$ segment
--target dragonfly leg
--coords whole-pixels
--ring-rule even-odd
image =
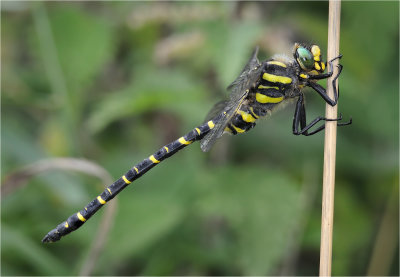
[[[294,116],[292,130],[294,135],[301,135],[308,136],[313,135],[325,129],[325,123],[314,130],[309,132],[309,130],[319,122],[322,121],[339,121],[343,119],[341,113],[338,118],[334,119],[330,119],[320,116],[314,119],[311,123],[307,124],[306,121],[306,115],[303,95],[301,94],[297,102]],[[353,122],[351,118],[348,122],[341,122],[336,125],[341,126],[349,125]]]

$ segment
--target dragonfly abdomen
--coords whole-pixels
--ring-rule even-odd
[[[180,150],[189,145],[193,142],[202,139],[209,131],[215,127],[215,124],[223,114],[220,115],[209,121],[195,128],[190,132],[176,140],[162,147],[155,153],[134,166],[125,174],[108,187],[99,195],[88,204],[80,211],[72,215],[65,221],[61,223],[47,234],[43,239],[42,242],[54,242],[60,240],[62,237],[79,228],[104,205],[111,200],[126,187],[162,161],[173,155]]]

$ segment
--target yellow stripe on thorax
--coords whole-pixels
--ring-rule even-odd
[[[268,103],[278,103],[282,101],[284,97],[283,96],[279,97],[273,97],[267,96],[265,95],[260,93],[256,93],[256,101],[263,104]]]
[[[283,67],[287,68],[285,67],[287,67],[286,64],[282,63],[284,62],[276,61],[271,61],[267,62],[267,64],[271,64]]]
[[[253,107],[250,107],[250,111],[251,111],[253,116],[257,119],[260,117],[254,112],[254,111]]]
[[[252,123],[256,121],[256,118],[255,118],[250,114],[243,111],[240,111],[239,113],[241,116],[243,120],[244,121],[250,123]]]
[[[260,85],[259,84],[258,89],[274,89],[279,90],[279,87],[273,86],[268,86]]]
[[[275,75],[267,73],[264,73],[262,78],[267,81],[275,83],[290,84],[292,81],[292,79],[288,77]]]
[[[106,201],[101,198],[101,196],[98,196],[97,199],[99,203],[103,205],[106,204]]]
[[[79,211],[77,214],[78,219],[83,222],[87,221],[86,220],[81,214]]]
[[[124,174],[122,177],[122,178],[126,184],[128,184],[132,183],[132,182],[128,180],[125,176]]]
[[[178,141],[182,144],[187,145],[188,145],[192,143],[191,141],[188,141],[183,138],[185,137],[181,137],[181,139],[180,137]]]
[[[155,158],[154,155],[152,155],[149,157],[149,161],[150,160],[154,163],[159,163],[160,161]]]
[[[242,129],[237,127],[232,124],[230,125],[235,129],[237,133],[243,133],[246,131]]]

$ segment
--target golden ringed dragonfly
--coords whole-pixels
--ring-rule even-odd
[[[332,81],[334,92],[334,99],[330,98],[323,87],[316,82],[319,80],[328,78],[333,75],[333,61],[342,58],[341,54],[328,62],[329,71],[324,73],[326,65],[322,60],[320,47],[316,45],[310,45],[295,43],[292,58],[282,55],[276,55],[260,64],[257,57],[258,47],[253,53],[250,59],[240,74],[228,88],[231,92],[228,100],[217,103],[208,115],[208,119],[201,125],[195,128],[185,135],[159,149],[159,150],[131,168],[128,172],[113,183],[81,210],[71,216],[48,233],[43,239],[44,243],[58,241],[64,236],[79,228],[104,205],[112,199],[126,187],[156,165],[192,143],[199,140],[202,151],[209,151],[217,139],[225,133],[230,133],[234,135],[247,132],[256,125],[256,120],[271,113],[274,109],[290,99],[297,99],[292,128],[293,134],[308,136],[319,132],[325,128],[325,124],[311,130],[319,121],[341,121],[342,117],[331,119],[319,116],[307,124],[303,90],[304,87],[310,87],[320,95],[325,102],[332,106],[337,104],[339,94],[336,81],[342,70],[343,66],[339,64],[337,74]],[[338,126],[348,125],[352,123],[351,119],[347,122],[338,122]]]

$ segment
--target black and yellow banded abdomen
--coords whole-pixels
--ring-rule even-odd
[[[104,205],[111,200],[126,187],[156,165],[174,154],[178,151],[189,145],[193,142],[202,139],[210,130],[214,128],[216,123],[224,114],[220,114],[215,118],[194,129],[190,132],[169,144],[165,145],[156,152],[133,167],[125,174],[108,187],[99,195],[88,204],[80,211],[72,215],[65,221],[52,230],[41,241],[45,243],[58,241],[64,236],[77,229],[81,226]]]
[[[229,124],[227,126],[225,130],[230,133],[235,134],[242,133],[246,132],[252,128],[256,125],[255,121],[260,117],[255,114],[254,114],[248,105],[243,105],[236,113],[233,117]]]

